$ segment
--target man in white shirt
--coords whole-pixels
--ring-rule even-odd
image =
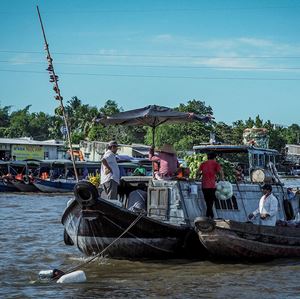
[[[251,220],[256,218],[258,215],[260,218],[260,224],[262,225],[271,226],[275,226],[276,222],[276,217],[278,210],[278,201],[276,197],[272,194],[272,186],[269,184],[265,184],[262,188],[263,195],[260,200],[259,205],[259,206],[253,213],[249,214],[248,218]]]
[[[117,199],[117,193],[118,187],[120,180],[120,171],[117,162],[116,157],[116,153],[118,149],[118,145],[116,141],[115,142],[114,140],[109,142],[108,146],[108,150],[107,150],[102,158],[101,162],[101,184],[104,192],[102,192],[102,196],[103,196],[107,199]]]

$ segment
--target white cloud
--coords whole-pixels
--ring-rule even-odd
[[[286,57],[293,56],[300,56],[300,44],[295,44],[284,43],[269,39],[261,39],[253,37],[235,37],[237,38],[199,40],[178,36],[173,36],[166,34],[156,36],[151,40],[155,45],[159,44],[160,46],[165,45],[170,51],[175,48],[177,54],[182,53],[188,57],[180,62],[198,66],[207,66],[224,68],[228,67],[235,68],[247,68],[251,70],[251,68],[257,68],[257,71],[274,71],[274,68],[288,68],[293,66],[291,59],[286,59]],[[283,59],[273,58],[271,57],[283,57]]]
[[[152,41],[155,42],[168,42],[173,41],[174,37],[170,34],[159,34],[161,35],[157,35],[153,37]]]
[[[12,65],[24,65],[28,64],[34,60],[32,57],[32,55],[24,53],[25,54],[19,54],[9,59],[9,64]]]

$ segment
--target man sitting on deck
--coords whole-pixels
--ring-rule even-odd
[[[137,185],[138,189],[133,191],[129,194],[127,205],[127,208],[131,211],[137,211],[146,210],[147,192],[147,187],[145,186],[146,185],[141,183]]]
[[[259,214],[260,218],[260,224],[262,225],[271,226],[275,226],[276,222],[276,217],[278,210],[278,201],[276,197],[272,194],[272,187],[270,184],[266,184],[262,187],[262,191],[264,195],[262,196],[259,202],[259,206],[254,212],[249,214],[248,218],[251,220],[256,218]]]

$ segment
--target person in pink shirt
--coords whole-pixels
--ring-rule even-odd
[[[208,160],[202,163],[199,167],[198,172],[202,177],[202,190],[206,204],[207,208],[206,215],[206,217],[213,218],[214,218],[213,209],[213,205],[216,199],[215,193],[216,189],[216,178],[217,174],[220,174],[222,180],[224,180],[224,174],[222,169],[220,165],[215,159],[216,159],[216,155],[214,153],[210,153],[206,156],[208,156]]]
[[[168,144],[164,144],[159,150],[157,150],[158,154],[156,156],[154,153],[154,148],[152,147],[150,148],[149,155],[149,160],[154,162],[158,162],[160,164],[159,165],[158,169],[154,169],[154,177],[157,179],[170,179],[176,175],[176,172],[179,166],[179,164],[177,158],[176,152],[172,145]]]

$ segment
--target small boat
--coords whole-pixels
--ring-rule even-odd
[[[38,175],[34,179],[33,183],[36,188],[43,192],[54,193],[64,193],[73,191],[74,187],[77,182],[74,174],[72,161],[65,159],[59,160],[45,160],[41,161]],[[94,162],[76,161],[75,163],[78,175],[80,180],[87,180],[89,175],[94,175],[100,172],[100,163]]]
[[[152,259],[171,257],[184,258],[195,258],[202,259],[207,256],[207,250],[199,240],[195,228],[194,220],[198,217],[205,215],[206,207],[201,188],[201,183],[190,179],[156,180],[148,176],[123,176],[121,180],[118,200],[113,201],[102,199],[95,190],[91,191],[92,187],[79,185],[80,192],[75,192],[75,198],[66,209],[61,220],[65,229],[65,243],[77,246],[80,251],[88,255],[99,254],[108,247],[105,253],[114,258],[128,259],[139,259],[143,258]],[[219,153],[223,152],[231,154],[235,157],[243,154],[250,159],[249,176],[245,177],[244,181],[233,183],[233,196],[226,200],[217,200],[214,207],[215,218],[228,219],[238,222],[246,222],[248,214],[257,208],[259,200],[262,195],[260,184],[267,180],[272,181],[273,177],[268,172],[264,172],[263,162],[271,161],[277,153],[276,151],[246,146],[214,146],[204,147],[200,146],[195,149],[203,152],[215,150]],[[120,238],[120,235],[139,217],[139,213],[128,210],[128,197],[131,191],[137,190],[140,183],[144,183],[147,188],[147,195],[145,213],[130,231]],[[299,201],[295,200],[290,203],[287,199],[287,189],[282,185],[273,183],[273,193],[279,201],[278,219],[292,219],[299,206]],[[254,176],[253,172],[257,170],[264,176]],[[255,164],[259,162],[260,169]]]
[[[9,171],[12,176],[11,180],[10,181],[19,191],[24,192],[35,192],[40,191],[33,184],[33,178],[40,164],[40,160],[30,159],[26,160],[16,161],[11,161],[9,165]]]
[[[16,192],[20,191],[19,189],[15,187],[12,183],[6,180],[1,179],[0,182],[0,192]]]
[[[300,229],[299,224],[292,226],[266,226],[254,224],[251,222],[239,222],[231,220],[224,220],[220,219],[214,220],[205,217],[201,217],[195,220],[195,224],[198,235],[201,242],[212,257],[227,259],[244,260],[250,260],[264,261],[277,258],[285,258],[300,257]]]
[[[48,180],[46,179],[36,178],[35,177],[33,185],[39,189],[39,191],[47,193],[61,193],[72,192],[76,183],[76,180],[71,180],[67,181],[66,179]]]
[[[11,182],[11,176],[9,173],[9,166],[10,162],[8,161],[0,161],[0,192],[16,192],[20,190],[14,186]]]
[[[19,191],[24,192],[36,192],[40,190],[38,189],[33,185],[31,181],[25,181],[21,179],[14,179],[13,181],[12,179],[12,183]]]
[[[75,179],[73,171],[73,165],[71,161],[64,159],[59,160],[45,160],[41,161],[40,166],[39,173],[34,179],[33,183],[39,190],[43,192],[54,193],[58,192],[59,193],[72,192],[77,181]],[[152,167],[143,160],[119,160],[118,163],[120,170],[121,175],[128,176],[135,175],[135,171],[139,169],[144,169],[146,175],[152,172]],[[79,180],[87,180],[89,175],[95,175],[100,172],[101,165],[99,162],[83,161],[76,161],[75,163],[77,171],[79,176]]]
[[[197,197],[198,186],[194,182],[182,181],[158,181],[148,177],[129,176],[122,178],[122,190],[126,193],[138,189],[140,184],[148,185],[147,206],[145,210],[131,211],[118,200],[107,200],[100,198],[98,191],[90,182],[79,182],[74,189],[75,197],[68,205],[62,217],[62,222],[65,228],[64,239],[67,245],[75,245],[82,252],[88,256],[105,252],[109,257],[121,259],[154,259],[177,258],[201,258],[205,257],[205,251],[199,241],[193,226],[193,220],[201,210]],[[126,194],[122,201],[126,203]],[[191,187],[194,192],[189,192]]]

